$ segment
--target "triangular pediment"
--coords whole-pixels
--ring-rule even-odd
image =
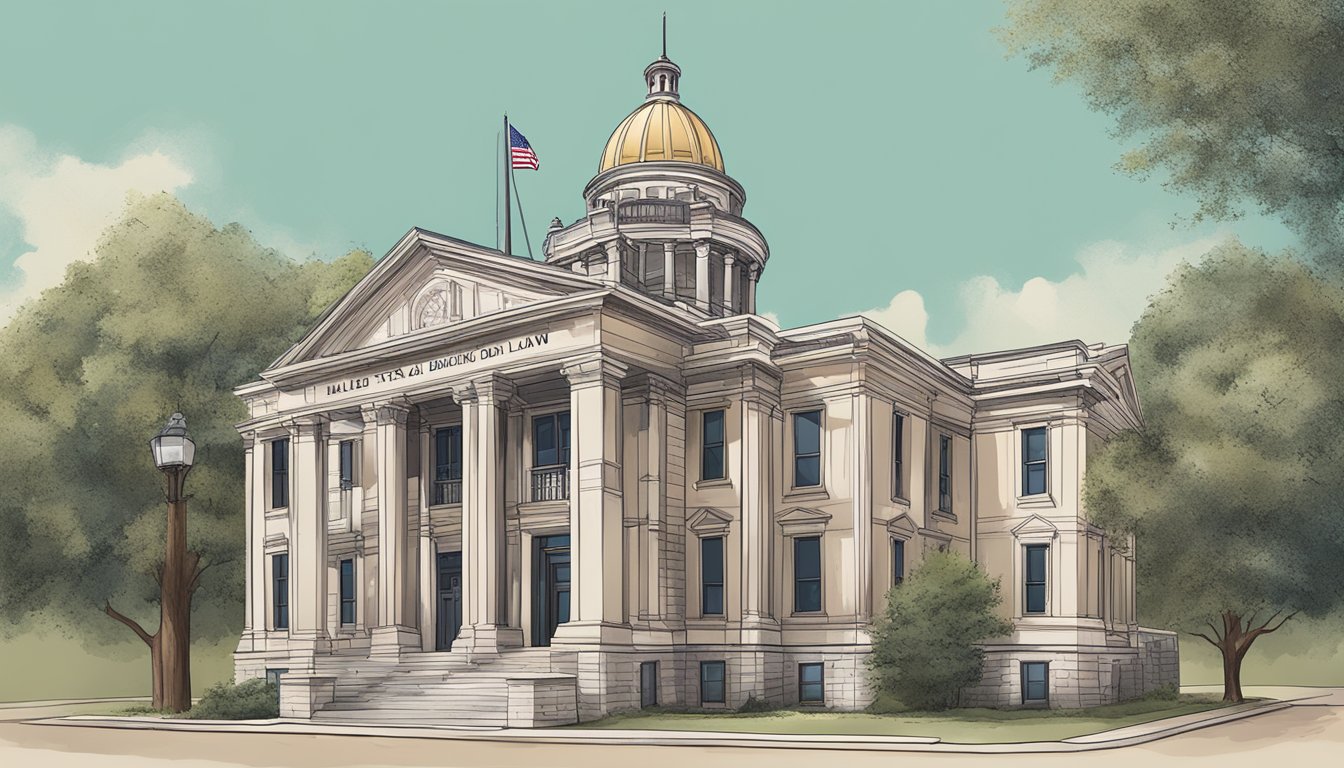
[[[1012,529],[1013,535],[1019,539],[1053,539],[1058,532],[1057,527],[1048,520],[1037,515],[1032,515]]]
[[[350,291],[327,310],[310,332],[270,367],[278,367],[352,351],[395,338],[428,331],[451,324],[601,287],[597,282],[563,269],[517,257],[506,256],[498,251],[418,229],[411,230]]]
[[[909,539],[914,537],[919,528],[909,515],[904,513],[889,520],[886,526],[888,533],[904,538]]]
[[[832,516],[819,510],[800,507],[796,507],[783,511],[776,516],[776,521],[787,535],[821,534]]]
[[[710,507],[705,507],[699,509],[687,519],[687,528],[697,535],[721,534],[726,532],[733,519],[731,514],[719,509]]]

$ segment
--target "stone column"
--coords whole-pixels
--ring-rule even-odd
[[[606,275],[603,281],[613,285],[621,284],[621,252],[619,240],[612,240],[605,243],[604,246],[606,253]]]
[[[418,532],[419,537],[418,626],[421,631],[421,650],[433,651],[435,647],[435,596],[436,554],[429,512],[433,483],[433,462],[430,426],[422,410],[419,422],[420,468],[420,502]]]
[[[667,533],[667,522],[665,518],[666,499],[667,417],[670,383],[650,373],[648,399],[648,425],[646,435],[647,471],[640,479],[643,504],[647,512],[647,531],[644,563],[645,567],[644,580],[645,593],[641,602],[645,615],[640,618],[661,621],[666,618],[668,610],[662,585],[662,575],[665,565],[662,559],[662,542]]]
[[[860,622],[866,622],[871,612],[872,600],[872,536],[873,504],[872,481],[872,433],[871,422],[872,398],[866,394],[855,394],[851,399],[851,411],[853,422],[853,437],[850,456],[854,518],[853,522],[854,558],[850,565],[853,570],[854,596],[854,612]]]
[[[514,394],[514,386],[501,376],[489,375],[473,381],[454,396],[463,406],[464,474],[463,527],[463,628],[459,637],[465,648],[475,653],[494,653],[503,647],[522,646],[521,628],[508,626],[507,597],[509,592],[504,518],[505,480],[505,433],[508,401]]]
[[[747,281],[746,306],[743,311],[753,314],[756,314],[756,294],[757,284],[760,273],[760,268],[753,264],[748,271]]]
[[[779,627],[771,606],[771,585],[774,572],[773,565],[773,440],[774,412],[778,404],[777,398],[770,390],[762,391],[763,383],[748,376],[742,401],[741,430],[742,591],[743,641],[749,643],[777,643]]]
[[[416,565],[408,556],[410,529],[407,489],[407,426],[409,406],[401,402],[385,402],[366,410],[366,420],[372,418],[376,424],[377,485],[379,546],[378,571],[378,610],[375,626],[371,633],[371,655],[399,655],[403,649],[418,647],[420,643],[419,633],[413,625],[416,617],[407,611]]]
[[[697,241],[695,245],[696,255],[696,306],[705,312],[709,312],[710,306],[710,293],[709,264],[710,246],[707,241]]]
[[[737,274],[735,256],[731,253],[724,253],[723,294],[724,316],[731,316],[739,313],[735,294],[736,282],[735,278]]]
[[[324,419],[318,417],[307,417],[289,422],[291,463],[290,468],[291,495],[289,509],[289,575],[292,600],[290,611],[290,651],[302,656],[325,652],[329,646],[327,627],[327,529]]]
[[[598,643],[613,637],[611,630],[623,624],[623,500],[621,482],[621,380],[627,371],[625,365],[597,355],[568,362],[561,368],[571,387],[570,507],[571,555],[571,621],[558,627],[555,643]]]
[[[672,300],[676,298],[675,266],[675,248],[676,246],[674,242],[663,242],[664,274],[662,289],[663,296],[667,299]]]

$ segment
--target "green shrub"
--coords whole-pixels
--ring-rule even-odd
[[[873,635],[874,650],[869,660],[877,691],[914,710],[941,710],[957,704],[960,690],[979,681],[983,670],[983,652],[978,644],[989,638],[1010,633],[1013,627],[994,613],[1000,603],[999,586],[974,563],[960,555],[948,552],[929,552],[920,566],[888,593],[887,610],[874,624]]]
[[[736,712],[745,714],[770,712],[778,709],[778,707],[763,699],[759,699],[754,696],[750,696],[745,702],[737,708]]]
[[[258,677],[236,685],[231,682],[220,683],[208,689],[204,696],[185,716],[191,719],[226,720],[266,719],[278,717],[278,698],[276,685]]]

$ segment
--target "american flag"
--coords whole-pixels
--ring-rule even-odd
[[[537,170],[539,166],[538,156],[526,139],[514,126],[509,125],[511,166],[515,169],[526,169]]]

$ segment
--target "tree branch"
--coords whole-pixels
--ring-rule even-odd
[[[104,612],[109,616],[125,625],[137,634],[140,639],[148,645],[152,646],[153,638],[139,623],[115,610],[110,604],[110,600],[105,603]]]
[[[206,571],[212,567],[233,562],[233,558],[221,560],[211,561],[202,566],[199,565],[202,559],[199,553],[192,552],[196,557],[196,568],[188,586],[189,594],[192,593],[198,588],[200,580]]]
[[[1199,637],[1205,640],[1216,648],[1219,648],[1221,651],[1221,645],[1213,639],[1207,635],[1201,632],[1192,632],[1191,635]]]

